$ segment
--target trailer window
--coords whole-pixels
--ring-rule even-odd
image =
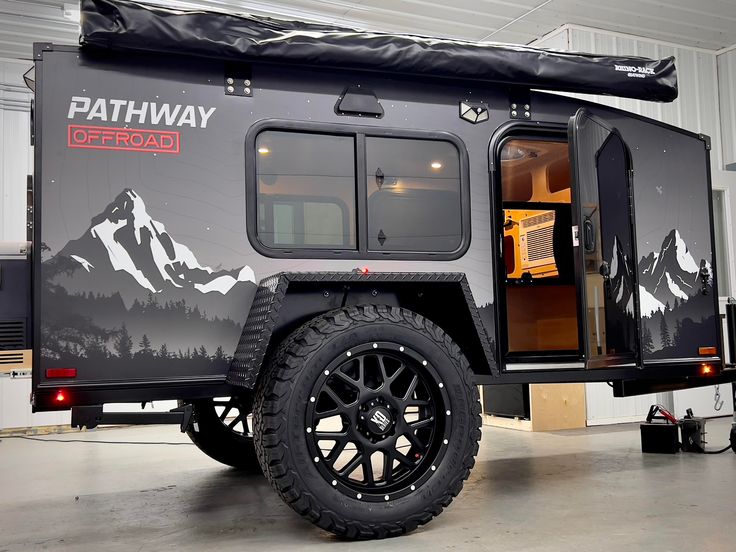
[[[356,190],[354,137],[316,133],[277,131],[267,130],[259,134],[256,141],[256,161],[258,213],[257,230],[259,240],[268,247],[281,248],[311,248],[356,249],[355,212]]]
[[[367,136],[366,140],[367,200],[367,241],[369,250],[378,251],[453,252],[462,245],[462,219],[460,157],[457,147],[452,143],[440,140],[393,138]]]

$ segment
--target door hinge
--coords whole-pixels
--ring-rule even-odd
[[[711,140],[710,136],[700,133],[702,134],[698,134],[698,138],[704,142],[705,144],[706,150],[711,150]]]
[[[253,81],[250,67],[246,65],[233,63],[230,63],[225,66],[224,85],[224,89],[225,95],[232,96],[237,96],[252,97],[253,93]]]

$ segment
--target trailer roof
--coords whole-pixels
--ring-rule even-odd
[[[652,101],[673,101],[677,96],[677,76],[673,57],[657,60],[631,56],[608,56],[547,50],[532,47],[364,31],[322,24],[270,18],[241,13],[173,9],[127,0],[81,0],[81,44],[126,51],[145,51],[202,56],[244,61],[259,61],[355,69],[491,82],[526,88],[611,95]]]

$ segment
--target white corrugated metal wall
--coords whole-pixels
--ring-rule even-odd
[[[544,47],[609,55],[636,55],[653,58],[675,56],[678,74],[679,98],[671,103],[658,103],[600,96],[580,95],[576,96],[639,114],[710,136],[712,140],[711,160],[714,189],[723,191],[732,211],[736,208],[736,173],[724,170],[729,158],[736,160],[736,144],[734,111],[736,86],[736,51],[727,61],[719,60],[716,51],[665,43],[645,38],[566,24],[533,44]],[[728,396],[730,390],[724,390],[725,403],[721,411],[714,410],[714,388],[709,387],[659,395],[650,395],[625,399],[614,399],[607,384],[586,384],[586,395],[589,424],[611,423],[641,420],[653,402],[665,402],[675,409],[677,415],[684,415],[686,408],[692,407],[698,415],[709,416],[730,414],[732,409]],[[729,255],[728,261],[731,291],[735,289],[736,273],[733,269],[736,231],[727,223],[730,230],[725,237]],[[721,115],[724,101],[731,110]],[[719,72],[722,80],[719,94]],[[731,80],[724,82],[724,74]]]
[[[25,241],[26,175],[32,174],[32,149],[29,144],[29,117],[31,93],[23,83],[22,75],[30,67],[32,63],[0,59],[0,197],[2,205],[2,215],[0,219],[0,241]]]
[[[732,48],[717,56],[717,61],[720,97],[720,106],[722,126],[722,136],[723,142],[722,146],[724,166],[732,166],[732,171],[736,171],[736,48]]]

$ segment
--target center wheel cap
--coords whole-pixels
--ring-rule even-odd
[[[388,433],[394,424],[393,416],[388,409],[382,406],[376,406],[369,410],[366,417],[366,423],[370,431],[377,436],[382,436]]]

